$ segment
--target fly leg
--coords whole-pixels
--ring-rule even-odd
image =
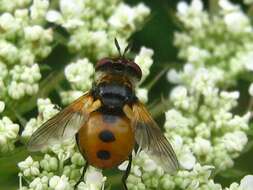
[[[89,165],[87,161],[83,169],[82,174],[77,183],[75,184],[74,189],[76,190],[79,184],[79,183],[83,181],[84,175],[85,174],[87,169]]]
[[[77,183],[75,184],[74,189],[75,190],[76,190],[80,182],[82,182],[87,169],[89,165],[87,161],[86,162],[86,163],[83,169],[82,174]],[[79,145],[79,141],[78,134],[75,135],[76,143],[78,147],[79,152],[81,153],[81,150]]]
[[[128,190],[126,183],[126,181],[130,173],[131,169],[132,159],[132,155],[130,155],[129,158],[129,162],[126,170],[122,178],[123,188],[124,190]]]

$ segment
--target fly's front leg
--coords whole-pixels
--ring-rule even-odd
[[[130,173],[131,169],[132,159],[132,155],[130,155],[129,158],[129,162],[126,170],[122,178],[123,188],[124,190],[128,190],[126,183],[126,181]]]

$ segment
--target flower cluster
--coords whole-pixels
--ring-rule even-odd
[[[6,99],[10,97],[14,99],[19,99],[27,95],[32,95],[38,92],[38,82],[41,78],[40,69],[37,62],[48,56],[52,48],[50,45],[53,40],[53,33],[51,29],[47,29],[43,26],[45,21],[44,17],[50,1],[44,0],[36,0],[34,1],[26,0],[24,1],[11,1],[13,2],[5,1],[1,2],[1,7],[3,14],[0,15],[0,28],[1,32],[0,37],[0,86],[1,90],[0,95],[0,99]]]
[[[235,83],[238,76],[248,70],[252,71],[252,49],[253,29],[250,23],[248,16],[244,13],[240,7],[231,3],[227,0],[219,0],[219,8],[216,14],[210,14],[203,9],[203,3],[199,0],[193,0],[189,6],[186,2],[180,2],[178,5],[178,12],[177,14],[179,19],[183,24],[184,28],[183,32],[175,32],[175,44],[179,49],[179,57],[184,59],[188,62],[197,66],[201,66],[205,65],[206,67],[220,69],[224,78],[222,82],[226,85],[230,85]]]
[[[96,2],[89,0],[75,0],[71,1],[65,0],[60,0],[57,8],[48,11],[46,17],[47,21],[61,26],[70,34],[67,45],[71,51],[83,56],[96,60],[116,53],[113,42],[113,38],[117,38],[122,44],[126,44],[126,40],[143,22],[149,13],[151,11],[143,4],[139,4],[135,7],[131,7],[117,0],[109,0]]]
[[[203,189],[221,190],[221,186],[219,184],[215,184],[210,178],[212,170],[213,170],[213,166],[201,166],[199,163],[195,164],[191,171],[185,170],[178,171],[174,176],[164,172],[164,170],[159,166],[143,151],[142,151],[134,157],[131,173],[128,179],[128,189],[133,190],[157,189],[158,188],[163,190],[170,189],[186,189],[195,190],[197,189],[202,190]],[[124,170],[126,168],[121,164],[120,169]]]
[[[246,133],[248,129],[248,122],[251,115],[248,113],[242,116],[232,114],[230,110],[237,105],[237,99],[239,96],[239,92],[229,92],[218,89],[217,85],[220,79],[218,74],[203,68],[196,68],[192,65],[187,64],[177,78],[179,79],[178,84],[172,91],[170,95],[170,100],[173,108],[166,112],[165,135],[171,142],[178,157],[182,170],[173,176],[164,172],[162,168],[153,161],[143,152],[136,156],[131,175],[128,181],[129,189],[155,189],[159,187],[163,189],[221,189],[221,185],[215,183],[209,178],[212,171],[220,172],[228,168],[232,167],[234,163],[233,159],[239,156],[246,144],[248,140]],[[169,79],[171,76],[171,72],[169,72]]]
[[[14,144],[16,141],[18,137],[19,127],[19,125],[14,123],[7,117],[3,117],[0,121],[0,155],[4,153],[8,152],[14,149]]]
[[[66,91],[61,92],[61,94],[62,100],[64,104],[68,104],[72,102],[79,97],[85,93],[83,92],[85,92],[91,88],[93,80],[93,75],[95,71],[94,68],[93,64],[89,62],[90,61],[86,58],[82,59],[80,59],[75,62],[68,64],[66,68],[65,69],[65,74],[66,78],[71,85],[72,90]]]
[[[170,99],[173,105],[173,109],[168,110],[166,113],[166,119],[165,126],[167,137],[176,139],[180,138],[183,143],[187,144],[191,151],[202,164],[214,165],[217,170],[224,170],[233,166],[233,159],[237,157],[243,149],[248,140],[246,133],[248,129],[248,123],[250,116],[249,112],[242,116],[232,114],[231,111],[237,104],[237,100],[239,97],[239,92],[237,91],[230,92],[222,90],[217,87],[219,80],[219,75],[214,72],[204,68],[196,68],[192,65],[186,64],[183,72],[179,74],[182,80],[172,91],[170,95]],[[188,80],[190,76],[192,80]],[[182,166],[184,162],[182,159]],[[178,150],[183,150],[182,148]]]
[[[79,179],[85,162],[82,156],[78,151],[74,139],[68,139],[60,144],[56,144],[49,146],[47,150],[44,150],[44,157],[40,158],[39,160],[35,160],[30,156],[23,161],[19,162],[18,166],[20,170],[20,189],[35,190],[50,189],[67,190],[71,190]],[[38,99],[38,111],[39,113],[37,118],[33,118],[29,120],[21,136],[25,142],[39,126],[58,112],[58,110],[55,105],[53,105],[49,99]],[[87,189],[91,188],[96,189],[100,189],[104,183],[106,178],[102,176],[101,171],[90,167],[87,171],[84,179],[86,183],[80,183],[78,187],[80,189]],[[27,184],[22,184],[24,180]]]

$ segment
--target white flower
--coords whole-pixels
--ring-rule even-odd
[[[37,25],[33,26],[29,26],[24,29],[25,37],[26,40],[31,41],[38,41],[40,39],[43,32],[43,28],[41,26]]]
[[[220,7],[225,11],[228,12],[238,11],[239,10],[239,6],[236,5],[227,0],[219,0],[219,2],[218,2]]]
[[[10,13],[4,12],[6,13],[3,13],[0,17],[0,25],[3,30],[3,32],[11,32],[11,36],[12,35],[19,29],[19,25],[17,21]]]
[[[5,116],[0,121],[0,153],[8,152],[9,151],[14,149],[14,144],[17,139],[19,130],[19,126],[18,124],[14,124],[9,118]]]
[[[157,169],[158,165],[157,164],[154,160],[150,159],[145,159],[144,163],[143,168],[144,171],[151,172]],[[141,176],[141,173],[137,173],[137,175],[135,174],[137,176]]]
[[[242,179],[240,183],[240,187],[244,190],[252,190],[253,184],[253,175],[248,175],[246,176]]]
[[[190,170],[193,168],[196,162],[196,158],[195,157],[188,146],[183,144],[183,140],[180,136],[176,135],[178,136],[174,136],[173,140],[172,138],[172,143],[178,157],[180,165],[181,166],[185,169]]]
[[[50,142],[50,148],[58,157],[60,161],[64,161],[71,157],[71,156],[74,152],[74,148],[76,144],[75,140],[72,138],[66,138],[61,141],[57,142]]]
[[[47,10],[49,6],[49,1],[47,0],[34,0],[32,6],[30,8],[30,13],[31,19],[35,21],[36,22],[42,22],[40,21],[44,20],[45,15]]]
[[[137,88],[136,91],[136,95],[141,102],[146,103],[148,100],[148,90],[144,88]]]
[[[210,53],[207,50],[198,48],[199,47],[191,46],[187,49],[187,51],[188,57],[187,55],[188,60],[187,61],[191,63],[200,63],[198,62],[202,63],[202,61],[210,57]]]
[[[238,91],[231,92],[223,91],[220,93],[221,98],[227,99],[231,99],[234,100],[232,99],[237,100],[239,98],[240,94]]]
[[[249,90],[248,90],[250,95],[253,96],[253,84],[252,82],[249,88]]]
[[[245,66],[246,69],[250,71],[253,71],[253,52],[250,52],[248,53],[243,56],[240,57],[242,57],[242,61]]]
[[[76,165],[81,166],[85,165],[84,164],[84,160],[82,155],[80,154],[82,153],[77,152],[75,153],[71,156],[71,162]]]
[[[167,74],[167,78],[169,82],[176,84],[180,82],[181,81],[181,77],[179,73],[174,69],[170,69]]]
[[[69,15],[71,17],[81,15],[82,12],[84,8],[84,4],[82,0],[75,0],[71,1],[67,0],[60,0],[60,8],[61,12],[65,15]]]
[[[92,79],[91,78],[95,71],[93,65],[85,58],[86,59],[81,59],[76,62],[69,64],[65,69],[65,75],[68,81],[72,84],[75,89],[85,91],[91,88],[92,83]]]
[[[177,5],[177,10],[181,15],[186,14],[189,7],[187,3],[184,1],[180,1]]]
[[[139,53],[135,58],[134,60],[140,67],[142,71],[142,81],[146,79],[145,78],[149,75],[151,65],[153,64],[153,60],[152,57],[154,53],[152,49],[149,49],[145,47],[142,47]]]
[[[6,63],[13,64],[18,58],[18,50],[16,46],[3,40],[0,40],[0,56],[6,58],[4,59],[8,62]]]
[[[25,128],[21,134],[22,140],[27,141],[36,130],[37,129],[38,129],[40,125],[49,119],[57,113],[59,112],[59,111],[56,106],[51,103],[50,99],[43,99],[39,98],[37,101],[38,110],[39,114],[37,118],[31,118],[26,124]]]
[[[51,155],[46,154],[44,157],[44,159],[40,161],[40,164],[41,168],[45,170],[46,171],[57,171],[58,167],[58,162],[57,158],[53,157],[49,156]]]
[[[166,120],[165,125],[165,129],[169,131],[170,131],[171,128],[184,128],[188,127],[191,123],[188,119],[183,116],[182,113],[174,109],[170,109],[172,110],[168,110],[165,114]]]
[[[9,94],[12,98],[17,99],[21,98],[22,97],[26,94],[31,95],[37,93],[38,89],[38,84],[36,83],[40,80],[41,76],[39,66],[36,64],[34,64],[30,66],[20,65],[15,65],[13,69],[10,71],[10,75],[12,78],[12,80],[9,86],[8,91]]]
[[[231,184],[229,188],[225,188],[225,190],[252,190],[253,184],[253,176],[251,175],[246,175],[240,182],[240,184],[236,183],[235,182]]]
[[[50,22],[54,22],[58,24],[59,24],[63,22],[62,14],[61,16],[60,12],[53,10],[51,10],[47,12],[46,16],[46,20]]]
[[[40,174],[39,167],[39,162],[37,161],[33,161],[32,157],[30,155],[26,160],[18,163],[18,166],[23,173],[25,177],[38,176]]]
[[[136,16],[134,9],[129,6],[125,4],[121,3],[115,12],[109,19],[109,21],[108,21],[111,26],[116,28],[119,29],[123,29],[129,27],[132,29],[135,29],[134,20]]]
[[[60,176],[62,177],[57,176],[53,176],[49,181],[49,187],[54,189],[57,190],[70,190],[71,188],[70,184],[69,183],[68,178],[64,175]]]
[[[22,132],[22,133],[21,137],[25,139],[26,140],[28,140],[38,127],[38,124],[36,119],[34,118],[30,119],[26,124],[25,128]]]
[[[235,152],[233,151],[239,151],[239,152],[243,150],[244,147],[248,141],[248,139],[245,133],[241,131],[236,131],[232,133],[229,133],[225,134],[222,140],[223,141],[225,145],[227,150],[231,152],[231,151]]]
[[[84,189],[87,190],[98,190],[102,188],[100,187],[103,187],[105,180],[106,182],[106,177],[103,176],[100,170],[97,169],[92,167],[89,167],[86,173],[84,178],[85,182],[86,183],[80,183],[78,186],[78,190]]]
[[[203,4],[201,0],[192,0],[191,5],[191,7],[194,11],[199,12],[203,10]]]
[[[0,113],[4,111],[5,107],[5,102],[1,101],[0,102]]]
[[[91,36],[91,43],[96,45],[97,46],[99,47],[97,48],[104,48],[106,45],[108,39],[108,35],[107,35],[106,31],[102,30],[101,31],[97,31],[92,33]]]
[[[173,103],[176,107],[179,107],[186,110],[189,110],[190,105],[191,107],[191,103],[190,101],[187,97],[187,90],[184,86],[180,86],[180,85],[178,86],[173,89],[172,90],[170,94],[170,98]]]
[[[195,142],[193,146],[193,149],[194,153],[198,155],[199,156],[203,155],[207,155],[210,154],[210,153],[212,149],[210,141],[206,139],[200,138],[202,137],[197,137],[196,139],[195,137]]]
[[[228,30],[231,32],[237,33],[244,32],[251,32],[252,30],[252,28],[249,23],[251,23],[250,22],[247,16],[241,12],[232,12],[225,15],[224,20]]]
[[[75,100],[83,95],[84,93],[83,91],[75,90],[71,90],[69,91],[64,91],[60,93],[60,94],[62,101],[63,104],[67,105],[71,103]]]
[[[35,190],[43,190],[48,188],[48,177],[46,176],[44,176],[41,178],[38,177],[33,180],[29,185],[29,187]]]

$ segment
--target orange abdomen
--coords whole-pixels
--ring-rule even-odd
[[[135,142],[134,136],[134,132],[130,124],[129,120],[125,115],[121,116],[108,114],[104,114],[99,112],[92,112],[86,124],[82,127],[78,133],[79,147],[83,155],[90,165],[100,168],[111,168],[118,165],[124,161],[127,160],[133,149]]]

